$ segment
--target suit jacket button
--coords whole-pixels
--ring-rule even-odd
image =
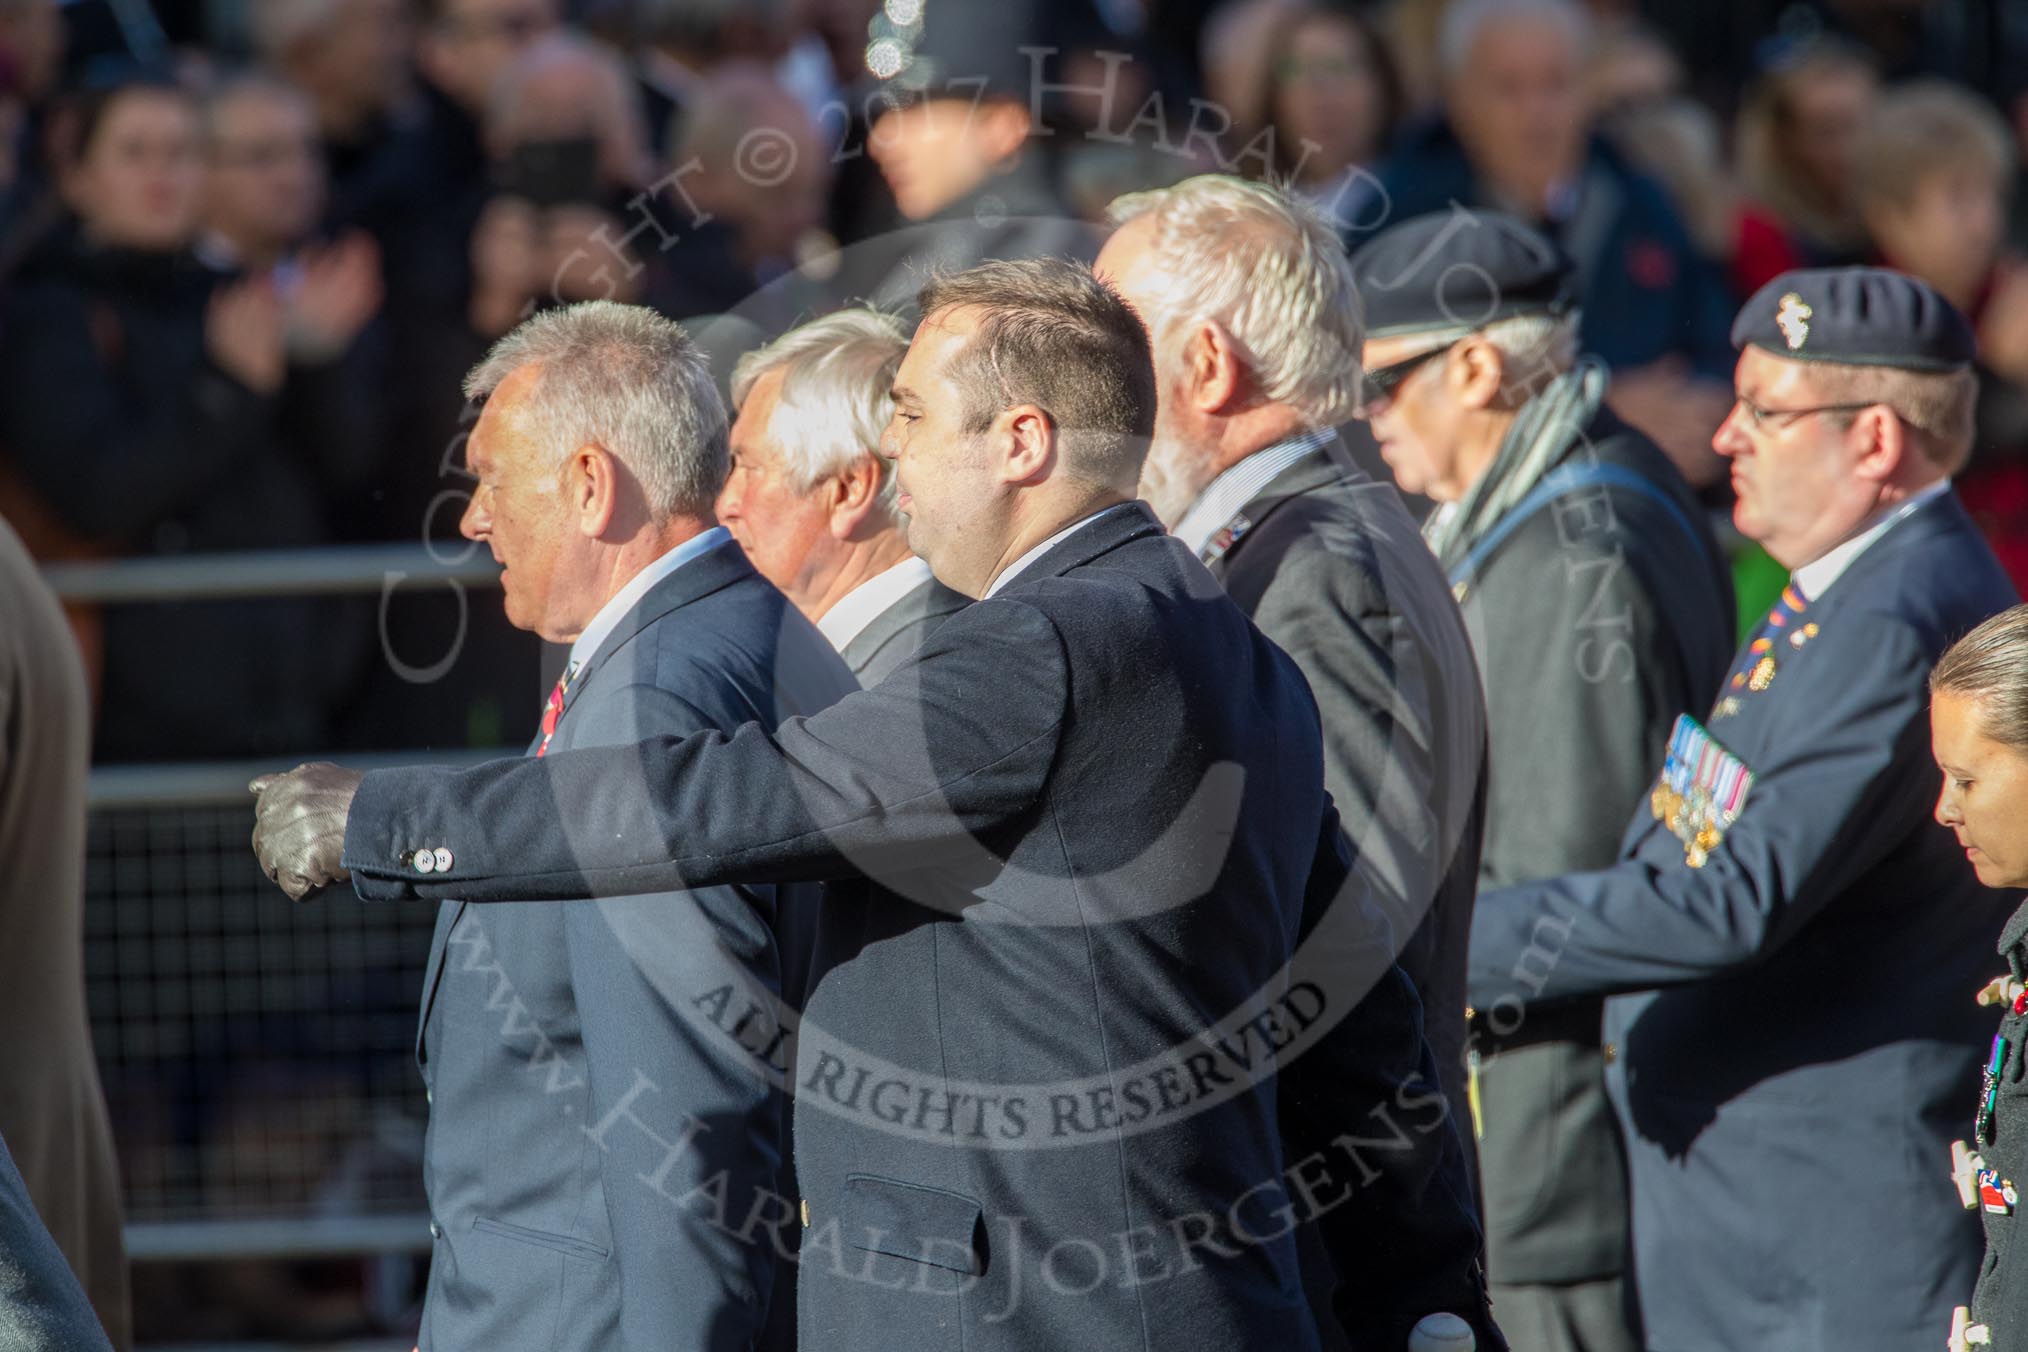
[[[446,873],[450,871],[454,862],[454,854],[447,848],[439,847],[434,850],[433,855],[435,870],[440,873]]]
[[[421,874],[429,874],[434,872],[436,866],[434,853],[427,849],[420,849],[415,852],[414,859],[414,869]]]
[[[800,1217],[802,1225],[807,1229],[810,1224],[810,1210],[807,1198],[801,1200],[800,1205]]]
[[[406,868],[413,866],[415,851],[403,851],[398,857],[398,864],[402,867]]]
[[[440,1239],[442,1236],[442,1231],[440,1225],[434,1221],[430,1222],[429,1229],[432,1239]]]
[[[1604,1063],[1610,1065],[1616,1062],[1618,1054],[1617,1046],[1613,1043],[1605,1043],[1602,1049]]]

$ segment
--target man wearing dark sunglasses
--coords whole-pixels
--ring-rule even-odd
[[[1377,236],[1352,259],[1369,325],[1358,404],[1400,486],[1440,504],[1424,531],[1460,600],[1485,685],[1490,753],[1488,815],[1477,885],[1484,890],[1613,861],[1625,817],[1647,792],[1676,713],[1708,702],[1724,673],[1733,634],[1730,588],[1709,529],[1675,467],[1650,441],[1607,410],[1605,369],[1577,358],[1572,265],[1545,237],[1505,214],[1453,212],[1410,220]],[[1480,1000],[1470,1041],[1493,1303],[1515,1346],[1576,1352],[1628,1352],[1641,1345],[1625,1304],[1627,1209],[1620,1141],[1605,1094],[1599,999],[1512,1019],[1509,1007]]]

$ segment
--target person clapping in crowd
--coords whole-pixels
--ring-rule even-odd
[[[257,72],[230,78],[213,90],[204,104],[206,172],[195,251],[201,263],[225,280],[262,275],[273,279],[285,310],[284,342],[290,366],[279,397],[278,434],[314,466],[323,503],[339,536],[361,538],[375,535],[372,497],[385,457],[385,440],[376,414],[386,374],[383,343],[359,341],[381,306],[383,291],[378,248],[369,234],[356,229],[333,241],[314,237],[326,196],[327,176],[312,107],[300,90]]]
[[[172,554],[301,546],[326,538],[317,467],[278,437],[278,413],[289,370],[290,303],[270,273],[229,280],[200,264],[193,253],[204,183],[203,126],[194,99],[176,85],[138,79],[92,92],[73,108],[60,182],[69,216],[44,238],[11,278],[0,309],[0,449],[9,470],[9,513],[38,554]],[[332,652],[311,656],[308,641],[328,615],[317,603],[243,600],[230,603],[176,602],[107,610],[85,636],[103,664],[98,753],[105,760],[183,754],[201,744],[213,755],[269,753],[323,741],[326,711],[348,677],[362,641],[348,628]]]

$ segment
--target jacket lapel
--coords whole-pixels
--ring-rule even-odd
[[[569,709],[599,669],[618,649],[648,626],[681,607],[755,574],[738,543],[730,540],[685,563],[651,589],[619,622],[574,678],[565,693],[564,718],[559,720],[550,750],[561,751],[568,747],[565,731]],[[427,1063],[425,1033],[447,959],[448,941],[468,903],[457,899],[442,902],[427,964],[416,1035],[416,1055],[419,1066]],[[533,755],[541,740],[539,733],[523,753]]]
[[[688,561],[649,590],[603,640],[573,680],[565,695],[565,714],[587,686],[593,674],[634,636],[671,612],[722,589],[756,575],[742,548],[729,538],[706,553]]]
[[[1222,580],[1247,542],[1263,523],[1288,502],[1346,479],[1367,479],[1366,475],[1354,466],[1340,463],[1330,452],[1338,444],[1335,438],[1289,465],[1236,512],[1233,521],[1243,519],[1248,523],[1246,531],[1237,535],[1223,551],[1206,563],[1214,576]]]
[[[1010,590],[1032,580],[1063,575],[1129,542],[1146,536],[1165,534],[1164,529],[1145,502],[1136,501],[1105,509],[1096,517],[1087,521],[1021,572],[1009,586]]]

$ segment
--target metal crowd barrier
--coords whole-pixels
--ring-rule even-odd
[[[251,777],[319,756],[308,748],[275,761],[100,766],[91,773],[86,871],[85,946],[87,993],[96,1049],[123,1168],[129,1252],[136,1263],[420,1255],[430,1244],[419,1169],[425,1108],[412,1059],[418,997],[435,908],[291,903],[260,874],[249,849]],[[378,593],[458,583],[481,590],[497,586],[498,568],[484,552],[414,544],[54,564],[44,574],[64,600],[105,603]],[[342,756],[348,764],[474,763],[505,751]]]

